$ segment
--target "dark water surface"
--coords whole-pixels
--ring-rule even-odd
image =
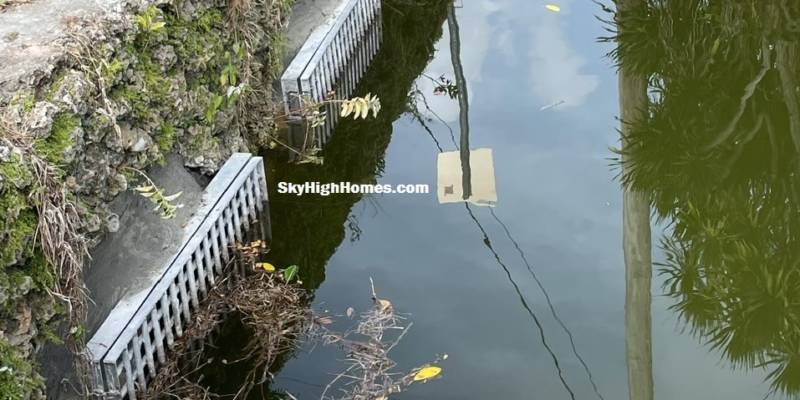
[[[369,280],[372,276],[379,294],[390,301],[415,324],[392,353],[404,372],[446,352],[443,379],[416,386],[396,399],[567,399],[628,399],[625,341],[625,266],[622,249],[622,191],[611,148],[619,147],[619,98],[616,65],[607,55],[614,45],[596,41],[607,33],[596,17],[604,12],[590,1],[562,0],[560,13],[547,10],[544,2],[529,0],[464,0],[455,11],[460,29],[461,59],[469,95],[470,149],[489,148],[493,151],[498,201],[495,208],[438,203],[436,193],[438,144],[445,151],[456,151],[460,137],[458,100],[435,94],[432,79],[443,76],[455,81],[445,1],[399,11],[385,6],[385,46],[360,91],[378,94],[385,106],[378,119],[340,125],[325,153],[324,166],[271,166],[270,181],[375,182],[385,184],[430,184],[430,195],[333,195],[327,198],[271,194],[276,257],[281,264],[300,264],[305,284],[315,291],[314,308],[342,314],[349,306],[362,311],[371,306]],[[697,284],[693,296],[668,295],[662,286],[669,275],[659,275],[655,265],[652,286],[652,344],[655,399],[667,400],[708,399],[757,400],[770,391],[769,371],[753,367],[780,352],[793,368],[792,354],[800,354],[794,318],[798,296],[787,294],[778,309],[791,309],[772,328],[771,336],[738,353],[732,347],[756,334],[751,325],[772,323],[770,318],[737,317],[735,306],[761,287],[754,285],[733,296],[737,282],[717,282],[728,289],[705,290],[711,283]],[[336,348],[306,346],[294,354],[280,370],[272,389],[288,391],[301,400],[319,398],[323,386],[345,367]],[[775,154],[749,147],[739,162],[730,152],[733,174],[710,168],[702,172],[711,183],[733,180],[767,188],[760,194],[747,188],[751,196],[765,198],[777,192],[769,189],[796,160],[789,139],[787,117],[769,112],[774,116],[784,158],[772,174],[757,174],[752,160],[760,159],[767,170]],[[649,186],[662,197],[653,231],[653,260],[669,261],[660,244],[662,237],[675,238],[686,247],[699,246],[700,238],[686,238],[690,229],[674,221],[692,212],[679,213],[664,205],[683,196],[681,187],[659,188],[655,177]],[[795,239],[788,229],[767,229],[775,238],[762,246],[758,235],[751,248],[752,279],[768,276],[794,291],[797,263],[788,272],[758,256],[785,253]],[[696,271],[697,283],[713,276],[733,276],[733,272],[712,274],[712,261],[696,254],[731,251],[720,245],[695,252],[700,263],[678,262],[672,272]],[[732,197],[733,183],[691,198],[702,218],[717,196]],[[729,221],[739,214],[778,207],[779,201],[749,208],[719,207],[709,221]],[[680,315],[669,306],[700,297],[706,300],[705,319],[697,317],[688,305]],[[727,97],[733,111],[747,81],[731,72]],[[700,224],[724,237],[749,238],[758,231]],[[658,159],[658,147],[637,159],[642,172],[673,161]],[[795,207],[753,225],[781,225],[797,219]],[[454,132],[428,112],[417,95],[414,103],[407,94],[417,89]],[[410,103],[418,105],[434,137],[408,112]],[[707,332],[729,334],[718,349],[707,343]],[[743,125],[756,124],[759,106],[748,107]],[[532,274],[539,279],[567,332],[553,316],[546,297]],[[722,255],[718,268],[734,268],[737,264]],[[751,143],[769,148],[765,132]],[[670,176],[665,181],[696,182],[692,177]],[[766,85],[780,81],[774,69],[765,79]],[[717,132],[714,127],[697,122],[694,129]],[[758,73],[759,55],[746,58]],[[763,306],[756,315],[774,314],[775,308]],[[728,56],[713,69],[737,62]],[[700,104],[704,97],[696,97],[695,108],[712,107]],[[764,89],[764,98],[782,105]],[[751,173],[740,179],[737,170]],[[754,271],[765,264],[764,275]]]

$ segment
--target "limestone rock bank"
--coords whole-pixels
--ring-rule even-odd
[[[52,254],[70,254],[69,242],[41,236],[42,222],[55,223],[42,203],[53,199],[79,217],[63,222],[90,247],[102,239],[103,232],[118,230],[119,220],[107,207],[116,196],[138,182],[137,174],[174,152],[182,156],[186,166],[206,174],[214,173],[233,152],[244,151],[273,129],[267,118],[271,111],[271,79],[278,72],[280,29],[292,0],[34,0],[0,8],[0,257],[0,368],[11,368],[0,370],[0,399],[21,399],[42,396],[42,383],[31,360],[44,341],[82,341],[81,321],[71,321],[67,329],[58,324],[74,311],[67,300],[51,294],[63,291],[65,284],[63,262]],[[55,244],[64,247],[52,252],[42,250]],[[60,190],[61,196],[48,195]]]

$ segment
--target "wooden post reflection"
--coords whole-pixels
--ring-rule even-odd
[[[469,137],[469,106],[466,79],[463,70],[463,66],[460,59],[460,51],[461,47],[459,26],[456,18],[455,7],[452,2],[448,8],[448,13],[447,17],[450,41],[451,58],[458,90],[459,112],[460,138],[460,151],[462,171],[462,187],[463,191],[462,198],[467,201],[472,195],[470,156]]]
[[[652,274],[650,212],[649,201],[644,193],[633,191],[626,188],[623,194],[623,241],[626,287],[625,312],[625,341],[628,377],[629,400],[652,400],[654,396],[653,389],[652,354],[651,289]],[[622,142],[623,154],[626,147],[625,133],[629,128],[629,124],[644,119],[648,102],[646,77],[634,74],[623,61],[619,73],[620,111],[622,123],[621,129],[623,134]],[[617,0],[618,18],[633,7],[645,7],[645,0]],[[623,161],[623,168],[629,167]]]

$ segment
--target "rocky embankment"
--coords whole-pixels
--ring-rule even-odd
[[[85,252],[100,240],[104,232],[117,230],[119,223],[107,204],[136,182],[137,172],[164,161],[167,154],[179,153],[188,167],[209,175],[218,169],[231,153],[246,150],[274,129],[265,117],[271,112],[271,79],[278,72],[280,29],[292,0],[94,0],[34,0],[0,7],[0,255],[0,399],[22,399],[42,396],[42,382],[32,358],[45,341],[77,343],[84,341],[79,303],[85,302],[79,266],[85,264]]]

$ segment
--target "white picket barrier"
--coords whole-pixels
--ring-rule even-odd
[[[123,300],[114,308],[87,345],[87,350],[92,362],[92,388],[95,398],[136,400],[138,393],[145,389],[160,365],[164,364],[174,343],[182,336],[194,312],[212,287],[222,278],[223,268],[233,256],[231,248],[236,242],[241,242],[250,229],[256,227],[263,229],[261,218],[268,220],[266,180],[262,158],[239,152],[230,158],[204,191],[201,207],[187,226],[190,233],[177,253],[165,267],[163,274],[145,294]]]
[[[304,96],[318,103],[326,99],[333,90],[339,99],[348,98],[354,94],[358,83],[363,76],[379,49],[382,41],[382,25],[381,0],[343,0],[325,23],[313,31],[281,77],[282,94],[287,116],[297,111],[300,106],[299,97]],[[330,105],[324,108],[328,116],[324,124],[311,130],[316,145],[321,149],[328,140],[340,116]],[[298,146],[302,144],[296,142],[313,139],[310,134],[307,139],[305,129],[301,127],[300,140],[297,134],[290,134],[289,139],[291,145]]]

